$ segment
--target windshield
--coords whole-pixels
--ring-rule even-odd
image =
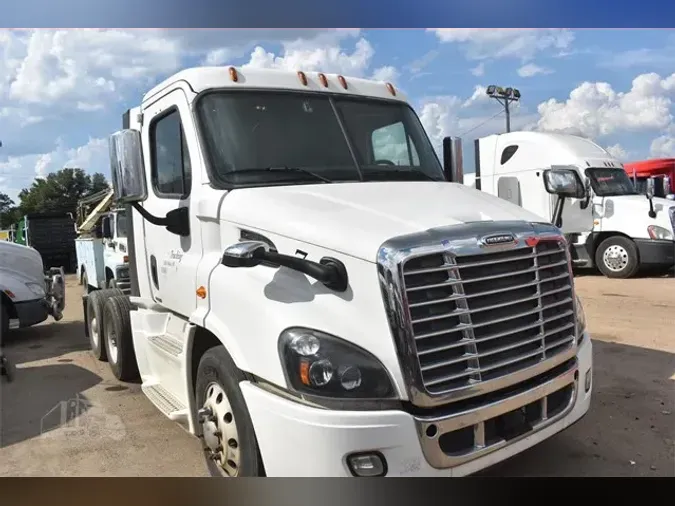
[[[353,181],[414,180],[444,180],[442,168],[417,116],[406,104],[392,102],[300,93],[259,92],[216,92],[205,95],[199,102],[197,110],[214,178],[228,185],[254,185],[316,183]]]
[[[127,218],[125,212],[118,212],[116,217],[117,237],[120,238],[127,238]]]
[[[590,179],[592,188],[595,194],[599,196],[610,196],[633,195],[638,194],[630,178],[623,169],[611,168],[591,168],[585,170],[586,176]]]

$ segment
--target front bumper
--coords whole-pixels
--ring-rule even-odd
[[[41,323],[47,319],[50,313],[50,308],[48,302],[44,299],[36,299],[28,301],[15,302],[14,305],[18,321],[18,327],[21,328],[29,327]]]
[[[468,475],[489,467],[529,448],[559,432],[583,417],[589,409],[592,391],[592,342],[587,334],[582,341],[572,371],[568,369],[556,377],[524,392],[473,410],[469,408],[441,419],[420,418],[401,410],[375,411],[336,411],[310,407],[281,397],[264,390],[249,382],[242,382],[241,388],[254,425],[267,476],[274,477],[352,477],[346,459],[352,453],[379,452],[386,460],[387,476],[448,477]],[[530,431],[501,442],[488,434],[489,420],[521,407],[530,406],[538,402],[545,407],[542,397],[552,398],[555,390],[566,386],[574,389],[559,412],[551,415],[547,421],[534,421]],[[444,431],[452,429],[458,433],[469,427],[474,436],[470,445],[469,456],[457,456],[446,450],[440,451],[440,444]],[[430,424],[435,424],[437,437],[429,438],[426,431]]]
[[[669,240],[636,239],[634,240],[639,252],[639,256],[641,265],[670,267],[675,265],[675,241]]]

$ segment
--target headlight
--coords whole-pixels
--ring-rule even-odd
[[[649,235],[651,239],[656,240],[672,240],[673,236],[672,232],[662,227],[654,225],[650,225],[647,230]]]
[[[388,373],[378,359],[368,352],[346,341],[316,330],[296,327],[288,329],[281,334],[279,342],[280,357],[289,386],[298,393],[323,397],[359,399],[391,399],[395,394],[394,388]]]
[[[578,339],[582,339],[581,338],[583,334],[586,329],[586,322],[585,313],[580,298],[575,293],[576,303],[575,305],[576,309],[577,333]]]
[[[26,283],[27,288],[29,288],[33,293],[39,297],[44,297],[45,295],[45,288],[43,285],[36,283],[28,282],[30,283]]]

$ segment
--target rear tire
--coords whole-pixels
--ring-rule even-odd
[[[117,295],[108,298],[105,302],[103,313],[103,320],[105,331],[105,340],[106,352],[111,370],[116,378],[121,381],[128,381],[138,379],[139,373],[134,347],[130,321],[130,314],[131,306],[128,298],[124,295]]]
[[[639,268],[639,256],[637,248],[634,242],[629,239],[622,236],[613,236],[602,241],[596,250],[595,261],[598,268],[603,275],[609,278],[624,279],[629,278],[636,274]]]
[[[212,409],[212,418],[206,417],[201,425],[203,435],[201,439],[205,452],[206,464],[210,474],[215,477],[256,477],[265,475],[263,465],[252,422],[239,383],[246,378],[236,365],[223,346],[216,346],[205,352],[200,361],[197,373],[195,393],[196,406],[198,410],[208,406]],[[214,454],[208,444],[218,445],[214,438],[216,436],[222,449],[218,454],[221,460],[214,460],[209,456]],[[226,464],[224,469],[220,463]]]
[[[114,290],[106,289],[104,290],[95,290],[90,293],[87,298],[87,326],[89,334],[90,346],[93,354],[95,358],[100,361],[108,361],[105,343],[105,328],[103,318],[103,311],[106,300],[110,297],[117,295],[122,295],[122,291],[115,289]]]
[[[88,281],[88,277],[86,271],[85,271],[82,276],[81,281],[81,285],[83,286],[83,290],[85,294],[91,293],[90,292],[90,290]]]

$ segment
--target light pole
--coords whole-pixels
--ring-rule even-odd
[[[521,94],[518,89],[509,87],[507,89],[500,86],[492,85],[488,85],[486,92],[489,97],[496,100],[504,107],[506,116],[506,131],[507,133],[511,131],[510,126],[510,102],[517,102],[520,100]]]

